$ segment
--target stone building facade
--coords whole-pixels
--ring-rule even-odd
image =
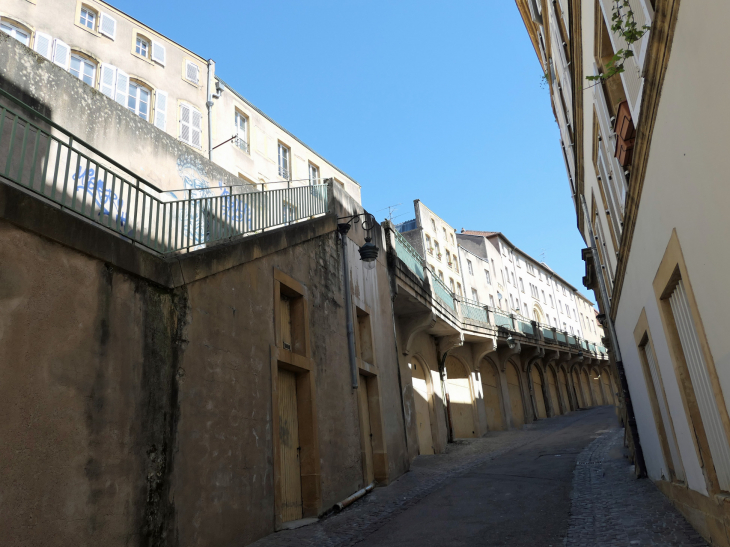
[[[729,76],[715,67],[724,62],[724,23],[730,19],[730,6],[720,1],[699,4],[675,0],[583,1],[517,0],[517,4],[548,82],[580,231],[585,241],[586,286],[596,291],[602,313],[616,330],[607,329],[626,382],[624,387],[638,466],[675,504],[712,545],[728,545],[728,506],[724,501],[730,491],[730,424],[726,394],[730,380],[726,364],[729,353],[720,312],[728,307],[725,283],[727,216],[723,210],[727,191],[723,151],[727,142],[728,111],[722,91]],[[612,69],[612,58],[628,50],[620,72]],[[634,22],[639,34],[626,33]]]

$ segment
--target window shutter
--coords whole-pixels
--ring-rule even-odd
[[[34,50],[43,56],[50,60],[53,60],[53,39],[50,35],[40,32],[36,32],[34,47]]]
[[[128,103],[129,85],[129,77],[126,73],[119,69],[117,69],[116,88],[116,93],[115,98],[116,102],[126,107]]]
[[[116,32],[116,20],[104,13],[101,13],[100,17],[99,30],[100,33],[114,40]]]
[[[166,62],[166,51],[164,45],[156,41],[152,41],[152,47],[151,56],[152,60],[164,66]]]
[[[70,47],[59,39],[55,39],[53,49],[53,62],[64,69],[68,70],[70,62]]]
[[[155,104],[154,125],[158,128],[164,131],[166,130],[166,115],[167,93],[163,91],[157,90],[155,93]]]
[[[199,67],[195,64],[191,62],[186,60],[185,71],[186,69],[185,77],[187,80],[197,85],[199,82]]]
[[[202,116],[200,112],[196,109],[192,109],[192,120],[191,143],[192,145],[198,148],[202,148],[201,144],[202,140]]]
[[[114,66],[103,63],[102,62],[100,70],[101,70],[99,84],[99,88],[102,93],[110,98],[114,99],[115,95],[117,70]]]
[[[187,143],[191,143],[191,108],[185,104],[180,104],[180,138],[183,142]]]

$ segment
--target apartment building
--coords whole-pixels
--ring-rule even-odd
[[[458,298],[477,305],[487,305],[494,309],[543,324],[601,345],[601,337],[590,301],[545,264],[537,261],[514,245],[500,232],[468,231],[463,229],[460,233],[419,200],[414,200],[416,218],[398,225],[399,233],[425,257],[427,266]]]
[[[724,158],[730,139],[726,130],[730,117],[724,94],[730,76],[716,67],[725,66],[725,26],[730,17],[730,4],[717,0],[697,4],[675,0],[583,1],[516,0],[539,61],[547,77],[579,229],[588,247],[582,252],[586,265],[585,285],[595,291],[624,384],[629,430],[638,471],[646,473],[712,545],[729,545],[728,505],[720,501],[730,494],[730,421],[725,393],[730,389],[728,358],[730,347],[721,316],[730,303],[723,273],[727,268],[726,237],[730,224],[724,207],[729,193]]]
[[[317,184],[331,178],[359,203],[361,199],[360,185],[267,116],[229,86],[217,75],[215,62],[200,56],[105,2],[96,0],[6,0],[0,7],[0,29],[116,102],[128,108],[142,119],[185,144],[190,151],[205,156],[237,178],[229,184],[241,185],[247,191]],[[182,160],[168,165],[149,165],[150,181],[163,190],[179,189],[181,181],[186,189],[225,186],[223,181],[207,180],[194,170],[195,161]],[[118,153],[107,143],[94,141],[91,131],[87,136],[101,150]],[[180,171],[180,176],[165,175],[158,171]]]

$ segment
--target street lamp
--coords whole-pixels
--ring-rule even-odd
[[[516,346],[516,342],[510,334],[506,339],[509,349],[514,349]]]
[[[351,225],[360,222],[360,216],[365,217],[362,222],[362,226],[366,231],[365,244],[359,248],[359,253],[365,269],[370,270],[374,269],[379,251],[379,249],[372,241],[371,232],[375,223],[374,217],[369,213],[363,213],[354,215],[350,217],[342,217],[337,220],[342,221],[346,221],[338,223],[338,231],[343,237],[343,241],[346,234],[350,231]]]

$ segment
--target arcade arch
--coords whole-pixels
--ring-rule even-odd
[[[561,398],[561,411],[564,415],[571,410],[571,404],[568,389],[568,380],[564,369],[561,366],[558,370],[558,386]]]
[[[413,394],[415,406],[419,454],[424,455],[434,454],[432,425],[430,405],[431,395],[433,391],[430,374],[430,370],[425,366],[421,360],[415,358],[410,362],[412,376]]]
[[[586,408],[594,406],[594,400],[591,391],[590,382],[588,374],[588,370],[584,368],[580,371],[581,385],[583,389],[584,396],[584,400],[586,404]]]
[[[545,370],[545,374],[547,378],[548,387],[548,391],[550,395],[550,405],[552,412],[551,416],[556,416],[562,414],[562,408],[555,369],[550,365],[548,365]]]
[[[480,364],[480,371],[483,393],[483,397],[488,429],[490,431],[506,430],[502,407],[501,383],[498,370],[494,363],[485,357]]]
[[[578,408],[587,408],[586,402],[584,396],[582,384],[581,379],[580,370],[577,366],[572,370],[571,374],[573,382],[573,386],[574,392],[578,406]]]
[[[453,356],[447,356],[445,364],[446,368],[446,380],[449,409],[454,438],[465,438],[476,437],[476,429],[474,417],[472,392],[468,369],[460,360]]]
[[[510,412],[512,421],[513,428],[522,428],[525,422],[525,416],[522,395],[521,383],[518,370],[512,361],[507,361],[505,369],[508,391]]]
[[[616,405],[615,397],[612,384],[612,380],[611,375],[608,368],[604,368],[601,372],[601,380],[604,388],[605,404]]]
[[[530,376],[533,390],[535,407],[534,412],[536,419],[543,419],[547,418],[547,413],[546,404],[544,396],[543,384],[543,379],[542,374],[537,365],[533,364],[530,368]]]

